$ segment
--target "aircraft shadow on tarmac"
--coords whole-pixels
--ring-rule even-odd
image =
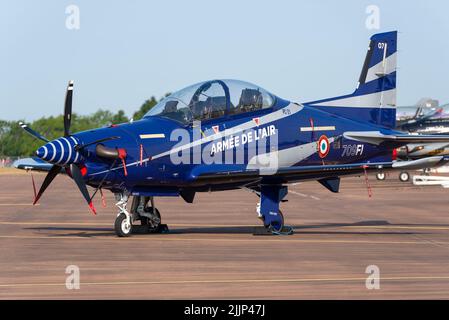
[[[394,227],[396,226],[414,228],[424,226],[420,224],[391,224],[387,221],[378,221],[372,220],[370,221],[364,221],[353,223],[329,223],[313,225],[292,225],[296,234],[308,234],[351,235],[402,235],[427,234],[422,232],[408,231],[392,231],[382,230],[378,231],[364,230],[353,231],[339,230],[319,230],[328,228],[361,227]],[[263,227],[245,226],[200,226],[196,227],[175,228],[170,230],[167,234],[247,234],[253,234],[256,228],[261,228]],[[27,230],[44,231],[66,231],[67,233],[48,234],[49,236],[58,237],[76,236],[81,237],[116,236],[112,228],[78,227],[55,227],[41,227],[23,228]],[[144,234],[151,235],[151,234],[138,229],[133,231],[134,234]],[[442,225],[437,225],[441,227]]]

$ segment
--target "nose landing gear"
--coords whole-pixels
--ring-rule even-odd
[[[168,229],[167,225],[161,223],[161,216],[159,211],[155,206],[153,197],[138,196],[134,196],[131,206],[131,213],[126,208],[129,197],[125,194],[117,194],[116,196],[119,200],[116,205],[120,210],[115,221],[114,228],[118,237],[128,237],[133,233],[167,233]],[[132,224],[137,221],[140,221],[140,225]],[[151,205],[148,206],[149,201]]]
[[[119,208],[119,212],[117,216],[114,224],[114,228],[117,236],[122,237],[127,237],[131,235],[132,227],[132,215],[128,212],[126,208],[128,200],[128,194],[122,193],[120,194],[116,194],[116,199],[119,201],[115,204]]]

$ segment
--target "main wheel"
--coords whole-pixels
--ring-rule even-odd
[[[409,173],[404,171],[399,174],[399,178],[401,182],[408,182],[410,178]]]
[[[378,180],[382,181],[386,179],[386,174],[383,172],[378,172],[376,175],[377,180]]]
[[[279,211],[280,221],[279,223],[276,223],[276,225],[271,224],[269,225],[264,222],[264,226],[271,231],[276,232],[281,232],[284,226],[284,217],[282,211]],[[263,217],[262,219],[264,220]]]
[[[127,221],[127,216],[123,213],[118,216],[117,217],[115,221],[114,228],[117,236],[122,237],[128,237],[131,235],[132,229],[132,224]]]
[[[143,210],[146,210],[144,211],[152,214],[156,217],[158,221],[154,219],[149,219],[148,217],[142,216],[140,218],[141,222],[141,226],[142,225],[148,226],[149,230],[149,232],[156,233],[160,231],[161,221],[161,216],[159,210],[156,208],[154,208],[154,213],[153,211],[153,207],[148,207]]]

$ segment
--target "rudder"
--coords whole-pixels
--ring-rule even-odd
[[[376,34],[371,37],[369,46],[356,90],[352,94],[310,102],[304,103],[344,117],[360,121],[364,121],[391,128],[395,128],[396,120],[396,84],[397,52],[397,31]]]

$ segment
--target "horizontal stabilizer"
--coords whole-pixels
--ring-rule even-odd
[[[424,143],[449,142],[449,135],[419,135],[397,134],[384,134],[379,131],[364,131],[360,132],[346,132],[342,135],[347,139],[349,139],[372,144],[378,145],[384,142],[395,142],[404,144],[413,143]]]

